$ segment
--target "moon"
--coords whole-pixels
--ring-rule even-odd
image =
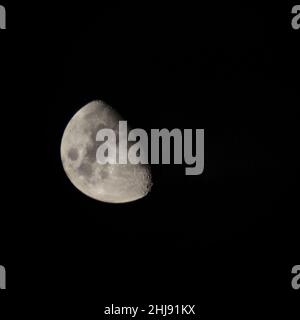
[[[60,151],[63,167],[67,176],[76,188],[86,195],[92,198],[103,202],[114,203],[124,203],[134,201],[147,195],[151,189],[152,185],[152,180],[151,171],[149,165],[135,164],[99,164],[96,159],[96,152],[101,142],[96,142],[96,135],[99,130],[105,128],[113,129],[118,137],[118,121],[123,120],[119,113],[101,100],[97,100],[89,103],[80,109],[71,119],[65,129],[62,138]]]

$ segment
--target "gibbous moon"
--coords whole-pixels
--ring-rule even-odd
[[[128,164],[99,164],[96,159],[96,153],[97,149],[101,143],[96,141],[96,135],[99,130],[106,128],[113,129],[118,138],[118,131],[119,121],[123,119],[113,108],[101,101],[92,101],[80,109],[72,118],[65,129],[61,143],[61,160],[66,174],[74,186],[84,194],[94,199],[105,202],[114,203],[123,203],[137,200],[147,195],[151,188],[152,182],[150,167],[147,165],[126,163]]]

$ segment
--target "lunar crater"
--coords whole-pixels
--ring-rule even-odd
[[[68,153],[68,157],[73,161],[77,160],[78,158],[78,153],[76,149],[75,148],[71,148]]]

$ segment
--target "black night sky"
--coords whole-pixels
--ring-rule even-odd
[[[8,271],[9,295],[13,296],[23,282],[25,269],[32,281],[27,290],[57,292],[59,300],[62,292],[93,316],[101,317],[104,303],[192,303],[199,304],[202,318],[267,318],[283,311],[284,319],[294,319],[286,313],[295,310],[295,294],[290,285],[290,270],[297,262],[299,247],[299,216],[297,208],[297,165],[295,156],[299,144],[297,129],[299,125],[296,110],[299,100],[299,50],[296,46],[300,33],[289,29],[289,9],[247,4],[202,2],[198,6],[181,3],[167,5],[139,2],[96,2],[68,5],[44,3],[7,7],[10,17],[6,34],[0,33],[1,47],[3,42],[3,76],[1,80],[1,105],[11,113],[5,126],[9,128],[20,153],[9,164],[15,161],[26,178],[8,178],[10,188],[6,199],[9,203],[0,212],[7,227],[1,228],[0,264],[6,264]],[[94,99],[101,99],[117,109],[132,126],[146,129],[205,128],[205,170],[200,176],[185,176],[185,165],[153,165],[152,170],[154,187],[148,196],[136,202],[114,205],[92,200],[74,188],[64,173],[60,159],[60,142],[66,124],[79,108]],[[24,129],[21,134],[9,127],[16,116]]]

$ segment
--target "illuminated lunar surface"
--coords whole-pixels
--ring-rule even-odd
[[[96,152],[101,142],[96,142],[96,135],[99,130],[105,128],[109,128],[114,130],[118,137],[118,129],[119,121],[123,119],[113,108],[101,101],[92,101],[80,109],[72,118],[65,129],[61,143],[61,160],[66,174],[74,186],[84,194],[94,199],[105,202],[114,203],[123,203],[133,201],[142,198],[149,193],[152,183],[151,171],[149,165],[133,164],[99,164],[96,159]],[[119,151],[117,147],[117,157]]]

